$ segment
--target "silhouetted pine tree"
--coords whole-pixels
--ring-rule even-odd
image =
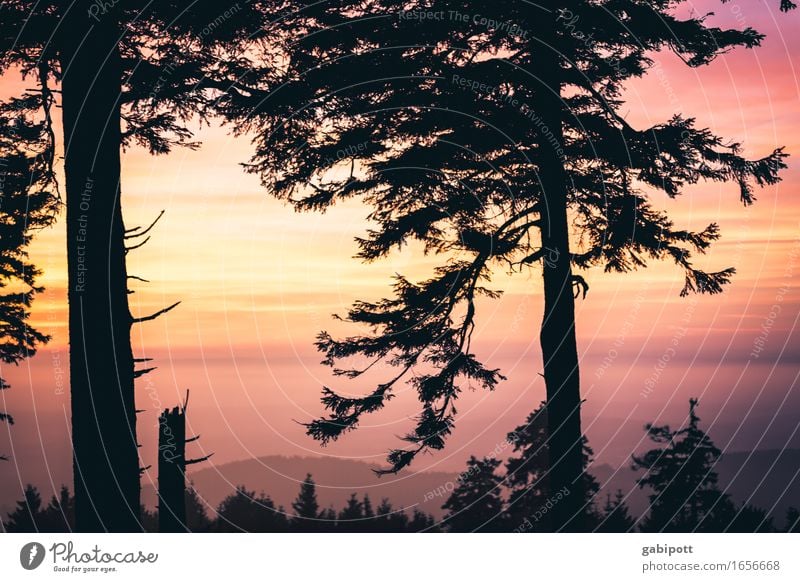
[[[166,154],[175,146],[194,146],[187,121],[207,118],[218,105],[246,91],[239,84],[248,68],[243,42],[269,45],[269,37],[259,34],[274,15],[271,2],[222,2],[218,0],[139,2],[124,2],[12,0],[4,3],[0,32],[0,74],[22,74],[37,87],[2,108],[16,119],[39,118],[44,130],[36,141],[46,167],[41,175],[49,185],[54,182],[55,134],[50,113],[54,105],[62,106],[67,236],[67,256],[70,339],[70,374],[77,530],[82,531],[138,531],[140,494],[133,379],[147,370],[136,370],[130,339],[133,324],[150,320],[167,310],[137,319],[129,312],[125,253],[145,243],[148,229],[125,229],[121,207],[121,147],[142,146],[154,154]],[[216,102],[221,90],[226,92],[221,102]]]
[[[41,96],[27,95],[21,98],[0,102],[0,364],[18,364],[22,359],[35,355],[37,346],[48,341],[49,337],[29,326],[30,309],[35,296],[44,289],[35,282],[40,272],[29,260],[27,251],[34,232],[51,225],[58,207],[58,198],[54,186],[52,166],[54,151],[52,130],[48,120],[29,115],[26,108],[32,104],[41,102]],[[13,416],[0,408],[0,422],[14,423]],[[10,385],[0,377],[0,391],[8,389]],[[6,460],[6,456],[0,455],[0,460]]]
[[[408,522],[408,532],[413,533],[435,533],[439,531],[434,518],[430,515],[415,508],[409,521]]]
[[[606,503],[603,507],[600,517],[600,522],[594,531],[602,533],[625,533],[633,531],[635,524],[634,520],[630,515],[627,507],[624,501],[624,494],[619,489],[612,500],[611,494],[608,494]]]
[[[316,531],[320,529],[320,510],[316,492],[316,486],[311,474],[307,474],[306,478],[301,485],[299,494],[292,504],[293,514],[291,518],[291,524],[293,529],[305,531]]]
[[[216,530],[222,532],[247,532],[258,533],[286,531],[288,525],[285,514],[282,508],[277,508],[272,500],[267,496],[263,494],[256,496],[255,492],[249,491],[243,486],[239,486],[234,493],[225,498],[220,504],[217,510]]]
[[[332,532],[337,530],[338,523],[337,522],[337,514],[334,508],[331,506],[321,512],[320,517],[320,523],[323,531],[328,532]]]
[[[375,526],[377,531],[393,533],[402,533],[409,530],[409,522],[408,517],[404,511],[394,511],[392,505],[387,498],[383,498],[376,511]]]
[[[372,504],[372,502],[368,494],[365,494],[363,498],[363,510],[365,519],[363,523],[362,531],[369,533],[377,531],[376,526],[376,514]]]
[[[365,526],[364,517],[365,519],[363,502],[359,500],[356,493],[352,493],[343,509],[338,513],[337,526],[338,531],[349,532],[359,532],[364,530]]]
[[[25,488],[23,494],[23,499],[17,502],[17,506],[13,512],[9,514],[5,524],[6,531],[10,533],[34,533],[39,531],[38,523],[41,517],[41,497],[37,488],[29,484]]]
[[[512,454],[506,462],[506,473],[505,484],[510,490],[507,512],[512,529],[523,531],[554,531],[553,513],[556,505],[565,502],[570,495],[581,494],[585,496],[580,505],[580,522],[585,531],[591,531],[599,523],[600,517],[595,506],[595,497],[599,490],[599,485],[589,469],[593,460],[593,452],[587,438],[583,436],[583,470],[580,488],[569,487],[554,491],[550,486],[550,470],[548,436],[547,406],[543,404],[528,416],[525,422],[507,435],[507,442],[512,443]]]
[[[207,532],[211,530],[212,526],[212,522],[208,515],[206,505],[196,492],[194,488],[190,486],[186,491],[186,525],[189,531],[194,532]]]
[[[364,494],[363,503],[364,516],[369,519],[375,518],[375,513],[373,509],[371,500],[368,494]]]
[[[500,464],[500,460],[487,458],[479,459],[473,456],[467,462],[467,468],[460,475],[451,495],[442,507],[447,511],[443,523],[447,530],[453,532],[492,532],[505,531],[507,527],[505,517],[501,486],[504,479],[495,473]]]
[[[690,400],[688,425],[678,430],[671,430],[669,426],[646,425],[647,434],[653,442],[663,446],[648,451],[642,456],[633,456],[633,470],[645,470],[645,474],[636,481],[641,488],[651,488],[649,513],[640,526],[644,532],[660,532],[723,531],[734,520],[735,510],[729,496],[717,488],[718,477],[714,467],[722,453],[699,427],[699,418],[696,413],[698,402],[695,398]]]
[[[73,531],[74,527],[74,499],[70,494],[69,490],[66,486],[62,486],[58,496],[53,495],[47,507],[42,511],[37,524],[40,532],[45,533],[67,533]]]
[[[336,373],[352,379],[374,369],[373,362],[384,361],[397,368],[363,397],[344,397],[325,386],[322,400],[330,415],[308,424],[308,434],[326,443],[357,427],[363,415],[383,408],[398,383],[407,381],[417,392],[422,408],[403,448],[389,453],[390,471],[404,468],[422,451],[442,449],[455,421],[455,401],[466,386],[493,389],[502,378],[499,371],[483,364],[470,348],[479,297],[497,297],[486,285],[493,272],[541,264],[544,313],[540,331],[548,409],[552,490],[571,487],[574,492],[553,510],[554,529],[583,529],[580,486],[583,469],[580,410],[579,366],[575,336],[575,296],[585,295],[589,285],[572,270],[600,266],[607,271],[626,272],[646,265],[649,259],[673,260],[686,276],[682,293],[720,293],[734,269],[708,272],[694,264],[694,253],[703,253],[720,235],[716,223],[696,232],[682,229],[647,200],[653,190],[676,198],[688,185],[703,181],[736,182],[743,204],[753,203],[753,185],[775,184],[784,163],[781,149],[755,160],[743,157],[741,146],[714,135],[681,114],[650,127],[632,127],[621,96],[625,82],[646,73],[659,50],[676,52],[688,66],[697,67],[736,47],[756,47],[764,37],[752,29],[718,29],[677,1],[562,0],[530,3],[506,0],[465,2],[457,4],[459,14],[491,14],[492,20],[517,24],[514,30],[487,27],[477,19],[423,20],[404,16],[415,10],[450,12],[457,6],[446,0],[336,0],[305,9],[283,24],[288,32],[299,29],[305,34],[286,47],[285,80],[268,99],[241,99],[227,113],[240,131],[256,131],[256,149],[250,166],[272,193],[301,210],[322,210],[343,199],[360,198],[369,206],[374,227],[358,240],[361,259],[374,262],[413,242],[442,260],[430,278],[416,283],[398,274],[392,298],[374,302],[358,301],[342,319],[367,327],[368,333],[339,340],[322,331],[316,344]],[[359,356],[359,362],[339,370],[336,363]]]

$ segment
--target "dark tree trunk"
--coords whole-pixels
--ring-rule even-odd
[[[544,364],[544,374],[546,386],[550,468],[549,480],[551,493],[566,489],[569,493],[554,505],[551,513],[554,531],[581,531],[583,524],[583,506],[585,502],[581,476],[583,470],[579,372],[575,328],[575,316],[567,210],[568,184],[564,165],[563,104],[561,99],[562,75],[560,60],[553,48],[556,37],[556,5],[549,3],[550,12],[538,11],[541,15],[537,31],[534,51],[536,74],[540,81],[533,110],[540,120],[539,181],[544,194],[541,226],[543,253],[544,313],[540,335]]]
[[[158,493],[159,503],[158,511],[159,533],[174,533],[187,531],[186,523],[185,470],[186,466],[185,447],[185,410],[176,407],[171,410],[164,410],[159,419]]]
[[[76,526],[79,532],[118,532],[141,531],[139,466],[134,398],[134,364],[130,341],[131,317],[128,306],[123,224],[120,197],[120,105],[121,67],[117,44],[119,27],[112,10],[95,18],[89,17],[90,1],[80,0],[72,3],[63,20],[60,43],[66,184],[70,370]]]

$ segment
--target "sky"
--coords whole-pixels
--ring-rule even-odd
[[[151,282],[135,284],[130,300],[134,316],[147,315],[179,300],[182,304],[168,315],[133,329],[135,356],[152,358],[159,369],[137,381],[139,430],[145,464],[153,463],[159,410],[176,405],[191,390],[187,432],[203,435],[194,448],[197,456],[214,452],[211,465],[268,455],[328,455],[379,462],[413,424],[415,396],[404,388],[386,410],[366,420],[360,430],[325,448],[306,437],[300,424],[322,413],[319,397],[323,383],[346,393],[362,393],[368,387],[332,378],[312,344],[317,331],[356,332],[330,317],[346,310],[353,300],[386,297],[394,272],[422,273],[436,261],[413,248],[370,266],[356,261],[354,238],[366,230],[368,210],[356,202],[339,205],[325,214],[300,214],[267,196],[256,178],[241,171],[252,149],[247,139],[231,137],[224,127],[201,128],[202,148],[155,158],[137,149],[124,154],[123,201],[126,226],[146,225],[165,210],[149,244],[129,254],[129,272]],[[800,83],[796,65],[800,50],[800,10],[786,15],[776,12],[777,1],[732,2],[714,5],[714,24],[755,27],[768,35],[761,48],[728,53],[702,69],[687,70],[673,55],[658,55],[651,74],[629,86],[622,113],[636,127],[650,126],[679,112],[696,117],[698,124],[743,144],[747,155],[758,158],[783,145],[792,156],[782,183],[759,191],[755,206],[743,208],[735,184],[694,185],[675,201],[655,194],[652,201],[686,228],[701,228],[712,221],[720,224],[722,238],[699,263],[710,270],[733,267],[739,271],[723,295],[679,298],[684,276],[671,264],[656,264],[630,275],[607,275],[596,269],[584,274],[592,288],[577,305],[577,326],[584,399],[583,423],[598,459],[619,467],[646,444],[642,427],[647,422],[681,424],[691,397],[700,397],[699,415],[720,449],[733,451],[800,446],[800,391],[798,385],[800,294]],[[42,268],[45,291],[34,304],[33,325],[54,337],[50,344],[20,366],[3,366],[0,373],[12,385],[0,402],[18,421],[13,427],[0,426],[0,451],[11,455],[13,481],[47,480],[54,485],[70,481],[68,368],[64,220],[38,236],[31,249],[32,261]],[[474,352],[509,378],[492,393],[468,391],[461,399],[455,432],[444,451],[416,461],[414,467],[459,470],[470,455],[490,454],[545,396],[537,332],[541,317],[541,272],[536,270],[511,276],[498,272],[492,287],[506,291],[501,298],[479,304]],[[154,470],[143,479],[155,482]]]

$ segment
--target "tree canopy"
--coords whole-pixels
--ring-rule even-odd
[[[641,488],[648,487],[653,490],[650,499],[650,512],[641,525],[641,530],[654,532],[723,531],[737,516],[729,496],[717,488],[718,478],[714,466],[722,453],[699,427],[699,418],[696,413],[697,399],[690,399],[688,423],[684,427],[674,430],[667,426],[646,425],[648,435],[654,443],[661,445],[648,451],[643,455],[633,457],[633,470],[645,470],[644,474],[637,482]]]
[[[41,272],[29,259],[28,248],[36,231],[52,225],[59,206],[59,198],[53,177],[52,160],[54,153],[52,128],[49,117],[29,113],[34,109],[43,109],[49,112],[52,97],[40,94],[26,94],[0,103],[0,364],[17,364],[25,358],[35,355],[38,346],[47,342],[49,337],[29,325],[33,299],[44,290],[36,281]],[[13,417],[0,409],[0,420],[13,424]],[[0,391],[10,387],[0,376]]]
[[[255,153],[248,168],[259,175],[269,192],[303,210],[324,210],[342,199],[358,198],[368,206],[373,227],[358,239],[360,259],[373,262],[414,242],[441,261],[430,277],[418,282],[397,274],[391,297],[378,301],[357,301],[341,319],[364,327],[365,333],[339,339],[321,331],[316,345],[336,374],[353,380],[383,360],[396,369],[363,397],[345,397],[325,386],[322,401],[329,414],[308,424],[309,435],[326,443],[357,427],[363,416],[384,408],[399,383],[408,382],[417,393],[421,408],[403,446],[389,453],[389,471],[398,471],[424,451],[441,449],[453,428],[458,397],[467,386],[492,390],[504,376],[483,362],[471,349],[479,296],[495,298],[501,292],[488,286],[492,273],[559,264],[565,252],[548,243],[552,221],[568,221],[574,251],[568,251],[569,268],[625,273],[662,259],[675,263],[685,277],[682,293],[720,293],[734,269],[707,270],[695,261],[721,235],[715,222],[696,232],[680,227],[650,199],[656,191],[674,199],[699,182],[733,182],[743,205],[755,202],[754,187],[776,184],[786,156],[782,149],[749,158],[742,147],[715,134],[689,115],[677,115],[649,127],[633,127],[622,114],[624,83],[648,73],[658,51],[670,51],[691,67],[706,65],[728,50],[758,47],[764,36],[750,27],[739,30],[714,27],[709,16],[688,14],[677,1],[600,0],[534,4],[507,0],[491,3],[492,21],[514,24],[502,28],[464,17],[486,9],[481,2],[341,0],[307,6],[290,22],[295,33],[280,69],[280,84],[264,75],[263,84],[275,88],[266,99],[230,100],[226,114],[240,132],[255,133]],[[567,216],[551,216],[552,195],[542,185],[546,170],[565,191]],[[559,98],[548,119],[537,105],[550,91]],[[567,276],[575,294],[585,296],[589,284],[582,275]]]

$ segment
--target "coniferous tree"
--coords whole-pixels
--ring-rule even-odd
[[[364,506],[363,502],[359,500],[356,493],[352,493],[343,509],[339,512],[337,522],[337,530],[347,532],[356,532],[363,531],[364,527]]]
[[[320,525],[319,520],[321,516],[316,490],[316,485],[310,473],[306,477],[301,485],[299,494],[292,504],[293,514],[291,519],[293,528],[305,531],[314,531],[318,529]]]
[[[29,484],[25,488],[23,494],[23,500],[17,501],[17,505],[13,512],[9,514],[5,526],[7,532],[12,533],[36,533],[40,531],[38,526],[41,516],[41,497],[37,488]]]
[[[35,282],[40,272],[29,260],[27,249],[35,232],[51,225],[57,211],[59,202],[53,179],[52,160],[54,150],[52,129],[49,118],[38,118],[27,113],[27,107],[42,104],[44,97],[33,93],[0,103],[0,364],[18,364],[22,359],[35,355],[37,347],[50,339],[29,325],[30,309],[35,296],[44,289]],[[15,423],[12,415],[0,408],[0,422]],[[0,391],[8,390],[9,384],[0,377]],[[0,455],[0,460],[6,460],[6,456]]]
[[[649,438],[660,446],[650,450],[641,456],[633,456],[633,469],[646,471],[637,481],[639,487],[651,489],[649,514],[641,523],[642,532],[686,532],[699,531],[712,532],[725,530],[732,523],[736,512],[728,495],[719,490],[717,474],[714,467],[722,453],[699,427],[699,418],[696,413],[697,399],[690,399],[688,424],[681,429],[673,430],[668,426],[646,425]]]
[[[375,522],[377,531],[393,533],[402,533],[408,531],[409,527],[409,522],[408,517],[404,511],[394,511],[392,505],[387,498],[383,498],[376,511],[376,515]]]
[[[362,531],[368,532],[372,532],[376,531],[376,514],[372,504],[372,502],[368,494],[365,494],[363,498],[363,510],[365,519],[363,523]]]
[[[370,519],[375,518],[375,513],[373,509],[371,500],[368,494],[365,494],[363,500],[363,509],[365,518]]]
[[[73,531],[74,527],[74,499],[66,486],[61,486],[58,497],[53,495],[49,503],[42,512],[37,525],[41,533],[67,533]]]
[[[438,530],[435,519],[430,515],[415,508],[409,521],[408,522],[408,532],[413,533],[433,533],[438,532]]]
[[[459,479],[451,495],[442,507],[447,513],[444,518],[444,525],[450,532],[494,532],[503,531],[506,527],[504,516],[504,503],[501,493],[502,477],[496,474],[496,470],[500,465],[500,460],[487,458],[478,459],[473,456],[468,460],[466,470],[460,474]]]
[[[332,532],[337,530],[338,523],[337,520],[337,514],[334,508],[331,506],[321,512],[320,516],[320,520],[321,526],[323,531],[328,532]]]
[[[737,47],[758,47],[763,37],[757,31],[714,28],[704,17],[681,9],[686,3],[674,0],[566,0],[529,3],[505,0],[491,3],[491,19],[516,26],[491,28],[474,18],[418,19],[415,13],[486,14],[486,2],[430,0],[339,0],[307,7],[285,27],[305,32],[285,48],[284,81],[268,100],[239,99],[226,112],[239,131],[256,131],[256,150],[250,166],[272,193],[301,210],[322,210],[341,200],[360,197],[369,206],[374,227],[358,240],[361,259],[374,262],[411,243],[442,258],[431,277],[419,282],[397,275],[393,297],[376,302],[358,301],[342,319],[368,327],[369,333],[340,340],[323,331],[316,344],[339,375],[355,379],[383,360],[397,368],[363,397],[344,397],[325,386],[322,400],[330,415],[308,424],[309,434],[325,443],[356,427],[364,414],[383,409],[399,382],[408,381],[417,392],[422,407],[404,447],[389,453],[390,471],[404,468],[422,451],[442,449],[454,425],[456,400],[466,385],[493,389],[502,378],[500,371],[482,363],[471,348],[479,298],[498,296],[486,283],[494,272],[541,265],[544,312],[540,332],[548,410],[551,488],[572,487],[575,492],[553,510],[555,529],[584,529],[578,518],[585,497],[579,490],[583,469],[579,374],[575,328],[575,298],[587,294],[588,282],[574,271],[597,266],[611,272],[628,272],[660,258],[672,261],[685,273],[682,293],[720,293],[734,270],[706,271],[694,262],[720,235],[716,223],[696,232],[680,228],[649,199],[656,191],[674,199],[689,185],[704,181],[736,183],[744,205],[754,202],[753,187],[777,183],[785,156],[780,148],[758,159],[745,158],[741,145],[718,137],[688,116],[677,115],[651,127],[632,127],[621,99],[624,83],[647,72],[657,51],[674,51],[689,67],[698,67]]]
[[[599,523],[600,517],[595,506],[595,497],[599,491],[599,484],[589,470],[593,459],[593,452],[586,437],[582,437],[583,449],[583,470],[580,488],[564,487],[555,491],[550,485],[550,474],[547,410],[543,404],[528,416],[525,422],[507,435],[507,442],[512,443],[512,455],[507,459],[505,484],[510,490],[507,512],[512,528],[522,531],[553,531],[555,527],[552,518],[554,507],[564,502],[577,491],[584,495],[580,508],[580,520],[585,531],[590,531]]]
[[[194,488],[190,486],[186,491],[186,523],[187,529],[192,532],[207,532],[211,530],[212,522],[208,515],[207,507]]]
[[[130,339],[132,325],[150,320],[170,309],[137,319],[129,311],[126,253],[144,243],[148,228],[124,228],[121,205],[121,149],[140,145],[154,154],[166,154],[175,146],[194,146],[187,121],[210,116],[222,91],[229,100],[246,90],[237,82],[248,69],[243,42],[264,46],[271,37],[262,33],[277,2],[221,2],[217,0],[101,3],[91,0],[70,2],[14,0],[4,3],[0,34],[0,75],[22,75],[37,88],[2,106],[4,114],[19,119],[39,119],[44,129],[35,145],[44,152],[44,180],[50,185],[55,182],[55,141],[51,113],[55,105],[61,106],[64,158],[70,346],[70,373],[76,521],[78,531],[134,531],[139,529],[140,471],[137,448],[134,379],[148,370],[136,370]]]
[[[242,532],[261,533],[286,531],[288,525],[284,511],[276,506],[269,496],[262,494],[257,496],[254,491],[249,491],[243,486],[238,486],[236,491],[224,499],[217,509],[216,530],[222,532]]]
[[[612,500],[611,494],[608,494],[606,503],[603,507],[599,525],[593,531],[604,533],[627,533],[633,531],[635,525],[635,521],[630,515],[624,500],[624,494],[619,489]]]

